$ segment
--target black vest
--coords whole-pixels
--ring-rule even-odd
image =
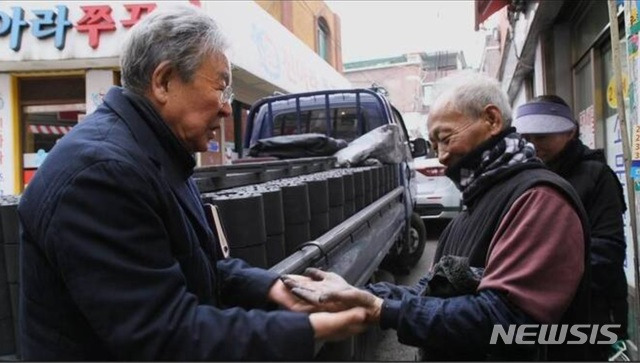
[[[586,214],[579,199],[574,190],[563,178],[536,163],[526,163],[511,167],[489,185],[485,185],[481,191],[474,194],[473,199],[465,201],[465,209],[446,227],[441,236],[433,261],[439,261],[442,256],[449,255],[468,257],[471,266],[484,268],[489,245],[500,223],[515,201],[525,192],[535,186],[546,185],[555,188],[571,201],[580,218],[584,232],[585,254],[585,272],[574,298],[559,324],[589,323],[589,303],[590,262],[589,253],[589,226]],[[576,360],[589,359],[587,346],[579,345],[549,345],[546,352],[541,352],[542,359],[557,360]]]

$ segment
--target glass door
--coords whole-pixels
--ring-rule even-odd
[[[20,150],[21,158],[19,174],[22,180],[23,187],[27,185],[48,154],[55,146],[59,139],[69,132],[84,116],[86,112],[85,79],[82,75],[77,76],[45,76],[41,77],[27,76],[19,78],[19,99],[21,115],[20,122]]]

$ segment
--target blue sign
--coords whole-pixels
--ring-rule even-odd
[[[631,174],[630,174],[632,179],[640,179],[640,160],[632,160],[631,167]]]
[[[54,36],[55,43],[55,47],[61,51],[65,45],[65,37],[67,28],[72,27],[72,23],[67,20],[68,9],[66,6],[58,5],[55,7],[58,11],[57,15],[53,10],[32,10],[36,18],[31,19],[32,28],[32,32],[35,37],[39,39],[43,39],[49,37]]]
[[[208,150],[208,151],[213,152],[219,152],[220,150],[220,145],[217,141],[213,140],[210,143],[209,141]]]

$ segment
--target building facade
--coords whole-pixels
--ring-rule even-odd
[[[185,1],[170,2],[130,1],[40,1],[0,3],[0,192],[4,194],[20,193],[28,182],[57,140],[101,103],[104,95],[112,85],[120,85],[119,58],[120,45],[129,28],[151,11],[181,3],[192,3],[199,6],[217,22],[232,44],[229,54],[233,67],[233,85],[237,100],[233,105],[233,117],[225,121],[216,141],[211,143],[210,151],[196,155],[200,166],[227,162],[240,152],[243,125],[250,105],[260,98],[279,92],[285,93],[306,91],[324,88],[347,88],[351,84],[338,71],[255,2]]]
[[[391,102],[403,116],[411,137],[421,137],[426,138],[426,120],[432,100],[431,96],[433,84],[436,80],[463,69],[467,68],[463,52],[450,52],[445,51],[430,53],[422,52],[410,53],[399,56],[346,63],[344,67],[344,75],[357,88],[381,87],[386,91]]]
[[[324,1],[301,1],[279,0],[257,0],[256,3],[271,15],[276,20],[284,26],[334,68],[339,71],[342,71],[342,56],[340,19],[338,15],[332,12]]]
[[[478,69],[479,72],[486,74],[494,78],[498,78],[500,67],[500,63],[503,43],[501,43],[501,28],[495,27],[485,38],[485,45],[482,52]]]

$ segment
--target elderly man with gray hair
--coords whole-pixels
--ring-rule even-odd
[[[507,97],[496,80],[477,73],[466,72],[439,80],[435,101],[430,111],[428,125],[429,137],[448,176],[462,192],[463,210],[446,228],[440,236],[432,269],[416,286],[406,287],[382,283],[372,284],[361,290],[349,286],[337,275],[316,270],[307,271],[308,277],[286,276],[285,282],[296,294],[330,310],[354,306],[367,307],[367,321],[397,330],[399,342],[422,348],[424,360],[582,360],[591,358],[588,344],[565,344],[573,339],[566,330],[569,324],[589,323],[588,290],[588,224],[579,198],[568,183],[547,169],[535,155],[535,149],[511,127],[511,110]],[[512,331],[514,326],[519,332],[524,325],[526,336],[519,336],[509,344],[501,340],[495,333]],[[557,340],[562,344],[540,344],[537,333],[541,333],[542,341]],[[538,342],[528,344],[524,340]]]
[[[363,307],[334,313],[307,313],[313,307],[291,294],[276,275],[233,258],[222,259],[192,178],[195,151],[205,151],[222,118],[230,116],[232,99],[230,63],[225,54],[227,43],[215,22],[198,8],[189,5],[153,12],[131,29],[122,49],[121,65],[124,88],[114,87],[106,94],[103,104],[57,143],[27,188],[18,207],[22,242],[20,326],[21,348],[25,360],[311,360],[316,339],[338,339],[362,331],[365,316]],[[276,311],[278,306],[305,312]]]

